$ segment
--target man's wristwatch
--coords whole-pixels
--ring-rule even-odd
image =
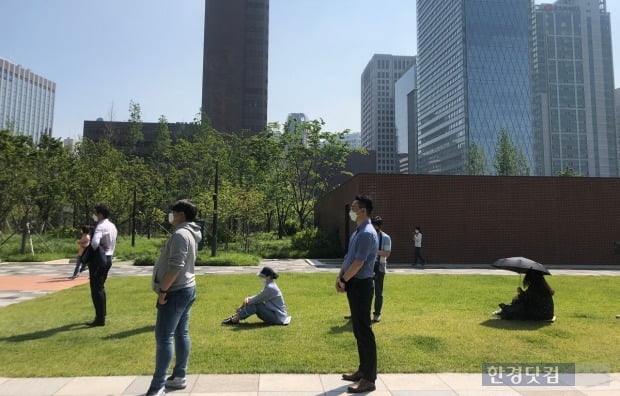
[[[170,289],[166,290],[162,290],[160,287],[159,292],[160,293],[167,294],[169,290]]]
[[[344,284],[346,284],[347,283],[342,276],[340,278],[339,276],[339,281],[343,283]]]

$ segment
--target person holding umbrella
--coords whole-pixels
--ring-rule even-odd
[[[554,291],[545,280],[543,272],[530,268],[526,272],[523,282],[524,289],[520,287],[516,288],[518,293],[513,299],[511,304],[499,304],[500,310],[493,312],[493,315],[498,316],[502,319],[513,320],[536,320],[551,321],[555,318],[554,313],[554,304],[553,299]]]

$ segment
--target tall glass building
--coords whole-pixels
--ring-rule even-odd
[[[559,0],[552,4],[537,5],[535,15],[534,62],[533,66],[535,79],[534,97],[536,149],[538,174],[556,175],[567,167],[584,176],[618,177],[618,145],[614,104],[614,83],[610,16],[606,9],[606,0]]]
[[[397,56],[386,54],[374,54],[361,75],[361,132],[362,147],[368,150],[376,151],[376,173],[399,173],[399,161],[397,153],[397,143],[394,111],[395,101],[395,82],[408,70],[415,64],[415,56]]]
[[[54,105],[56,84],[22,67],[7,60],[0,58],[0,129],[9,129],[15,134],[31,136],[36,144],[43,135],[52,136]]]
[[[533,167],[532,85],[531,80],[531,23],[533,8],[533,0],[417,0],[418,55],[417,62],[418,102],[418,170],[423,173],[468,174],[469,149],[476,144],[485,154],[488,173],[494,173],[492,166],[500,130],[506,130],[523,154],[531,171]]]
[[[395,83],[395,123],[397,139],[397,149],[400,162],[400,173],[412,174],[417,172],[417,94],[416,67],[415,63],[411,68],[402,75]]]

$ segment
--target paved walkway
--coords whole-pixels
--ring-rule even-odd
[[[74,269],[74,264],[67,260],[58,260],[45,263],[0,263],[0,307],[16,303],[40,296],[51,292],[64,289],[88,282],[87,273],[75,280],[68,279]],[[301,259],[275,260],[263,260],[259,266],[237,267],[205,266],[196,267],[196,274],[230,274],[257,273],[263,265],[268,265],[280,272],[327,272],[336,273],[340,266],[341,260],[321,260]],[[508,275],[517,276],[517,274],[507,271],[495,269],[488,265],[465,266],[461,265],[428,265],[424,267],[413,267],[407,264],[394,264],[390,263],[388,273],[393,274],[452,274],[469,275],[473,274],[494,275]],[[575,266],[562,266],[558,268],[552,268],[551,272],[556,275],[587,276],[620,276],[620,266],[599,266],[595,267]],[[131,262],[114,262],[109,274],[110,277],[127,276],[152,276],[152,266],[133,266]]]
[[[374,396],[392,395],[397,396],[413,395],[426,396],[582,396],[620,396],[620,373],[587,375],[577,374],[574,386],[533,387],[517,386],[483,386],[481,374],[436,373],[432,374],[380,374],[376,383],[378,389],[370,394]],[[188,375],[188,386],[185,390],[168,393],[173,395],[270,396],[284,395],[299,396],[339,395],[346,394],[346,387],[350,384],[341,380],[338,374],[245,374],[241,375]],[[149,386],[150,376],[123,376],[116,377],[34,378],[0,378],[0,396],[97,395],[142,395]],[[46,263],[0,263],[0,307],[16,303],[87,282],[87,274],[75,280],[68,279],[74,267],[67,259]],[[264,265],[269,265],[281,272],[337,272],[340,262],[336,260],[264,260],[259,267],[197,267],[197,274],[256,273]],[[429,265],[422,269],[404,265],[391,264],[389,272],[395,274],[464,274],[510,275],[510,272],[493,269],[485,265],[467,267],[446,265]],[[562,269],[550,269],[556,275],[595,276],[620,276],[620,268],[612,267],[567,267]],[[151,276],[152,267],[133,267],[131,263],[115,262],[109,276]]]
[[[374,396],[522,396],[620,396],[620,374],[602,375],[584,375],[576,378],[576,386],[529,387],[521,386],[482,386],[481,374],[465,374],[442,373],[438,374],[380,374],[376,382],[377,390],[370,394]],[[222,396],[333,396],[346,394],[346,387],[351,384],[340,379],[340,375],[332,374],[246,374],[242,375],[189,375],[187,389],[180,391],[170,391],[168,395],[183,396],[187,395]],[[0,379],[0,395],[32,396],[107,395],[142,395],[148,388],[151,377],[141,376],[114,377],[42,378],[28,378]]]

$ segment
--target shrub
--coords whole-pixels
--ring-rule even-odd
[[[199,255],[196,264],[198,266],[254,266],[260,263],[261,258],[258,256],[242,253],[220,253],[215,257],[209,257],[207,252],[203,251]]]
[[[342,250],[339,243],[338,237],[336,233],[327,233],[315,227],[309,228],[300,231],[293,236],[291,242],[291,248],[301,252],[303,256],[311,258],[323,258],[342,257]]]

